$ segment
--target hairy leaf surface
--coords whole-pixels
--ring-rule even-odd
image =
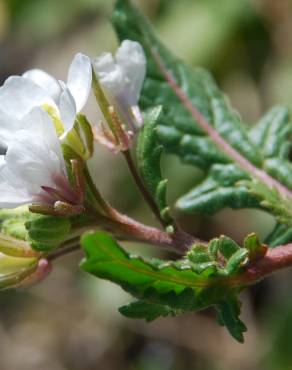
[[[169,211],[166,200],[166,190],[167,180],[163,179],[162,176],[160,166],[160,161],[161,153],[163,148],[157,141],[156,133],[158,121],[162,111],[162,107],[160,106],[144,112],[144,123],[143,127],[139,132],[137,148],[137,160],[139,169],[145,184],[158,206],[162,217],[166,222],[170,220]]]
[[[272,108],[252,130],[242,123],[239,114],[232,108],[224,95],[219,89],[209,72],[200,68],[192,68],[176,57],[159,41],[147,20],[128,0],[118,0],[113,17],[113,23],[121,40],[128,38],[139,42],[143,45],[148,61],[147,75],[140,103],[144,109],[163,104],[163,111],[157,129],[157,139],[169,153],[176,154],[184,162],[200,168],[205,172],[205,179],[177,202],[177,207],[186,212],[200,212],[212,214],[224,207],[239,208],[254,207],[267,209],[273,213],[275,208],[267,207],[260,194],[254,194],[245,183],[237,184],[242,180],[257,180],[269,184],[268,189],[276,188],[285,197],[292,198],[292,166],[288,159],[292,126],[287,109],[283,107]],[[289,210],[285,210],[284,215],[275,214],[283,222],[287,223]]]

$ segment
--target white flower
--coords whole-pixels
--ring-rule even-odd
[[[93,60],[94,69],[103,90],[107,98],[120,116],[122,122],[129,124],[131,129],[136,130],[137,126],[140,127],[142,123],[142,118],[137,104],[139,99],[140,93],[145,76],[146,70],[146,61],[143,49],[139,43],[125,39],[117,51],[115,57],[110,53],[104,53],[99,57]]]
[[[39,107],[35,107],[20,119],[20,123],[23,128],[19,130],[16,138],[9,143],[7,151],[5,155],[0,156],[0,208],[13,208],[23,204],[34,203],[38,203],[52,205],[59,200],[73,202],[76,200],[68,181],[60,142],[51,118],[48,113]]]
[[[35,69],[28,71],[21,76],[15,76],[9,77],[0,89],[0,142],[6,146],[14,139],[16,130],[25,129],[23,125],[28,123],[21,120],[35,107],[49,107],[60,119],[66,132],[72,128],[77,114],[84,106],[86,102],[90,91],[92,78],[92,72],[90,59],[86,56],[79,53],[74,58],[69,69],[67,83],[57,80],[47,73],[41,70]]]

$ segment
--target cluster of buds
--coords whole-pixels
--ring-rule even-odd
[[[80,53],[75,56],[70,66],[66,83],[41,70],[35,69],[26,72],[21,76],[13,76],[7,79],[0,89],[0,145],[6,149],[6,153],[0,156],[0,209],[12,209],[27,204],[31,212],[60,217],[70,218],[72,216],[86,214],[87,207],[91,200],[88,196],[88,173],[86,162],[93,154],[93,139],[105,145],[113,152],[126,151],[131,145],[135,133],[142,124],[142,116],[138,107],[139,95],[145,75],[146,62],[142,47],[138,43],[127,40],[122,43],[114,58],[110,53],[104,53],[98,58],[92,59]],[[0,234],[0,281],[1,279],[1,262],[7,257],[25,259],[25,269],[21,267],[12,280],[6,279],[6,285],[16,285],[30,275],[38,279],[49,271],[49,264],[45,258],[33,250],[27,241],[16,239]],[[91,125],[81,112],[87,101],[92,86],[97,99],[99,115],[96,124]],[[7,243],[11,246],[17,244],[17,248],[6,248]],[[100,208],[105,204],[101,201]]]

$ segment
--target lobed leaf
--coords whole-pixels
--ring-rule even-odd
[[[98,277],[112,281],[120,286],[139,300],[138,302],[131,304],[120,309],[121,313],[133,318],[144,318],[149,321],[159,316],[173,315],[189,311],[196,311],[214,305],[230,304],[230,298],[233,303],[235,298],[243,287],[232,283],[233,277],[237,277],[255,252],[255,243],[260,249],[260,245],[253,234],[247,237],[244,243],[244,247],[240,247],[231,239],[223,236],[210,242],[208,246],[202,245],[194,245],[183,260],[175,261],[165,261],[158,259],[146,260],[128,253],[110,236],[104,232],[85,234],[81,239],[81,244],[87,256],[81,262],[82,269]],[[241,340],[237,330],[236,334],[230,329],[232,335]],[[252,244],[253,248],[246,248]],[[239,322],[237,318],[237,327]]]
[[[177,208],[187,212],[199,212],[211,214],[224,207],[239,208],[253,207],[265,209],[277,216],[281,223],[289,223],[289,208],[282,195],[278,198],[284,209],[279,216],[279,210],[262,201],[261,194],[255,194],[246,183],[241,181],[268,178],[271,184],[269,197],[273,196],[273,186],[284,189],[283,192],[291,198],[292,180],[292,166],[288,159],[292,126],[287,107],[274,107],[251,129],[242,123],[238,113],[230,105],[224,94],[220,91],[211,75],[203,69],[190,67],[171,53],[157,38],[151,26],[142,14],[127,0],[118,0],[112,19],[118,35],[121,40],[128,38],[139,42],[143,45],[147,58],[147,74],[142,93],[140,104],[145,109],[158,105],[163,105],[163,111],[157,127],[157,139],[167,152],[175,154],[184,162],[200,168],[205,172],[205,178],[194,189],[177,201]]]

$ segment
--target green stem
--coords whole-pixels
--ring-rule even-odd
[[[163,219],[157,206],[157,205],[150,194],[146,188],[137,171],[130,152],[129,150],[123,152],[125,158],[129,169],[136,184],[146,202],[149,206],[155,216],[160,224],[165,228],[165,227],[169,225]]]
[[[94,182],[93,181],[87,166],[85,166],[84,171],[85,180],[96,202],[98,206],[97,213],[101,210],[107,215],[110,216],[112,215],[112,207],[107,203],[98,190]],[[91,208],[93,207],[88,207]]]

